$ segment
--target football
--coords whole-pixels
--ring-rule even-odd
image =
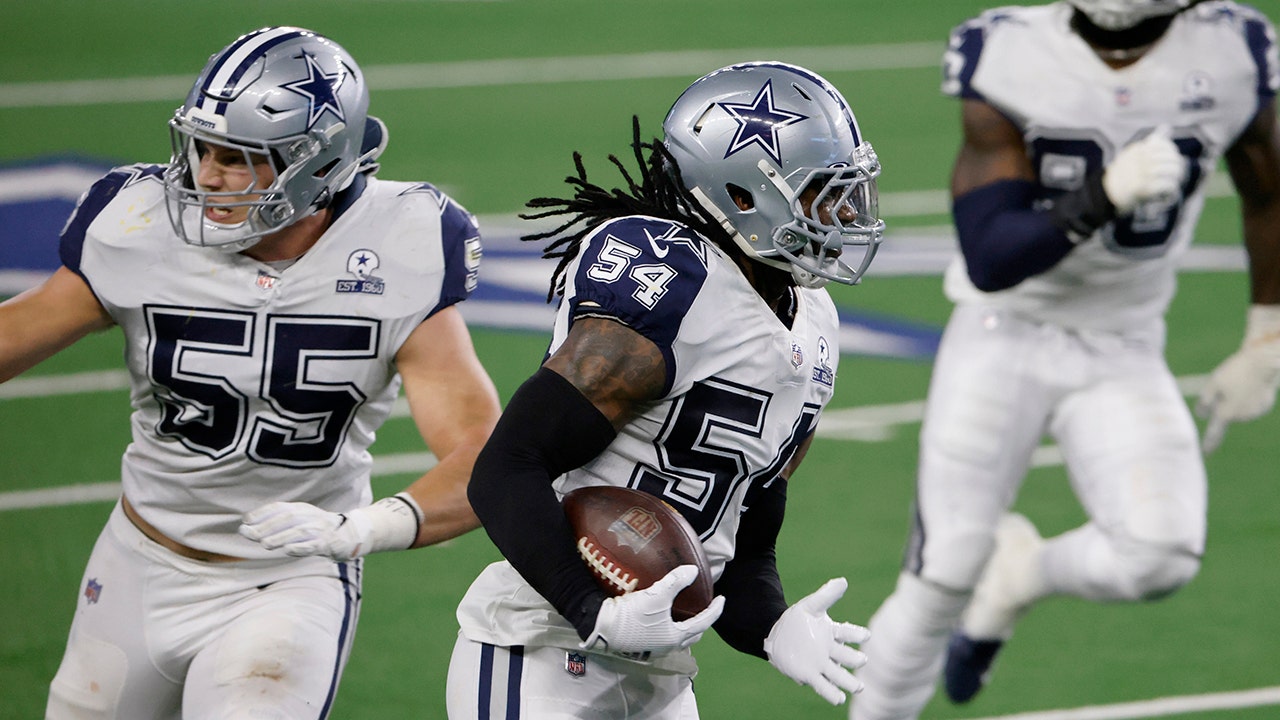
[[[694,582],[678,594],[673,603],[672,616],[677,621],[688,619],[705,609],[713,598],[709,563],[696,533],[679,512],[662,500],[645,492],[615,486],[591,486],[570,491],[563,499],[563,509],[576,537],[579,554],[591,570],[602,589],[614,597],[649,586],[677,567],[688,564],[696,565],[700,573]]]

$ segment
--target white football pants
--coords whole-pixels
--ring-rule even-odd
[[[1043,594],[1066,594],[1099,601],[1152,599],[1174,591],[1195,575],[1205,543],[1207,486],[1195,425],[1164,359],[1163,322],[1142,332],[1116,333],[1078,331],[1032,322],[994,308],[960,305],[952,314],[936,358],[921,435],[915,521],[899,586],[870,620],[871,639],[861,647],[870,660],[858,675],[867,688],[853,699],[850,717],[856,720],[909,720],[917,717],[934,692],[950,632],[955,628],[989,556],[998,520],[1013,504],[1043,434],[1054,438],[1065,460],[1072,488],[1089,519],[1085,526],[1046,541],[1039,563],[1047,583]]]
[[[207,563],[180,557],[146,537],[131,523],[117,504],[88,561],[64,658],[51,686],[45,720],[208,720],[236,718],[295,720],[327,717],[353,640],[360,599],[360,563],[336,563],[323,558]]]
[[[471,641],[460,635],[451,658],[447,683],[447,716],[451,720],[698,720],[699,716],[690,675],[654,672],[649,666],[604,655],[547,646],[499,646]]]

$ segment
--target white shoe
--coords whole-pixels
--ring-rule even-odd
[[[962,618],[961,630],[967,637],[979,640],[1006,640],[1011,636],[1015,622],[1043,592],[1044,583],[1039,564],[1039,553],[1045,543],[1032,523],[1022,514],[1008,513],[1001,518],[995,534],[995,549],[975,589],[973,597]]]

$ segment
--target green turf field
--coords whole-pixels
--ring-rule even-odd
[[[374,89],[371,110],[392,128],[381,177],[433,181],[483,218],[511,217],[532,196],[560,193],[575,148],[603,178],[606,153],[626,153],[633,113],[653,135],[672,100],[694,78],[724,64],[749,59],[779,59],[808,65],[842,88],[884,164],[881,211],[890,224],[889,240],[946,222],[945,203],[912,201],[944,188],[957,141],[957,107],[938,93],[938,60],[950,28],[989,4],[967,0],[840,1],[728,0],[297,1],[196,3],[5,1],[0,59],[0,165],[51,155],[79,155],[112,162],[165,161],[170,147],[164,124],[209,54],[247,30],[270,24],[301,24],[336,38],[360,60]],[[1211,513],[1207,556],[1200,576],[1176,597],[1148,606],[1099,606],[1071,600],[1047,601],[1026,618],[1005,654],[995,684],[968,707],[956,708],[936,698],[925,718],[967,718],[1280,686],[1277,550],[1280,546],[1280,414],[1229,431],[1224,447],[1209,458]],[[864,623],[893,585],[907,527],[918,423],[907,420],[859,440],[826,436],[817,441],[795,480],[779,554],[782,576],[794,600],[836,574],[848,576],[851,590],[832,613]],[[482,532],[441,547],[369,558],[361,626],[333,718],[443,718],[444,675],[456,630],[453,607],[479,568],[498,555]],[[112,503],[98,502],[0,511],[0,685],[0,720],[39,717],[78,596],[81,570]],[[6,395],[0,385],[0,493],[118,480],[119,455],[128,439],[126,391]],[[697,647],[702,669],[697,685],[702,717],[744,719],[845,717],[759,660],[735,654],[711,635]],[[1239,343],[1248,288],[1242,272],[1187,272],[1169,317],[1169,362],[1179,377],[1205,374]],[[845,356],[833,410],[922,401],[930,371],[927,362]],[[875,266],[862,287],[836,289],[837,302],[854,309],[940,327],[949,311],[937,276],[877,276]],[[474,340],[504,399],[536,367],[548,336],[477,328]],[[1018,504],[1049,534],[1070,528],[1082,518],[1059,465],[1033,470]],[[120,367],[121,339],[110,333],[90,338],[23,377],[52,377]],[[1236,201],[1223,196],[1208,201],[1197,243],[1239,244]],[[58,82],[147,77],[152,99],[126,93],[77,103]],[[384,428],[373,451],[378,456],[423,451],[410,420],[396,418]],[[1280,717],[1279,699],[1253,709],[1205,711],[1185,717],[1251,720]],[[376,478],[375,495],[393,493],[411,479],[404,475]],[[1260,0],[1256,6],[1280,20],[1280,0]],[[20,242],[2,227],[0,243]]]

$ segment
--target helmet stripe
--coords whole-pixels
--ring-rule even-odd
[[[281,43],[305,35],[306,31],[290,27],[278,27],[261,30],[244,36],[223,51],[222,55],[210,68],[196,105],[203,108],[206,94],[234,87],[248,70],[265,52]],[[219,101],[213,113],[220,115],[226,113],[227,103]]]

